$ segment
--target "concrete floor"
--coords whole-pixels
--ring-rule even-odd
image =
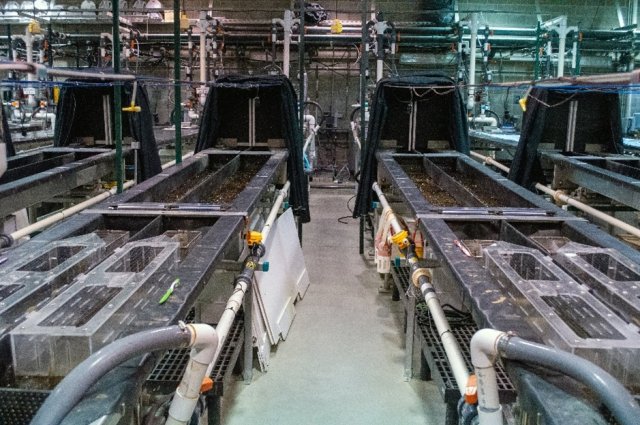
[[[254,369],[254,380],[249,386],[240,381],[227,388],[223,405],[223,425],[268,424],[290,425],[336,424],[444,424],[444,405],[435,385],[415,378],[407,383],[403,378],[403,311],[401,302],[393,302],[390,295],[377,292],[381,281],[372,263],[358,254],[358,221],[350,219],[343,225],[336,220],[340,217],[350,215],[346,205],[354,190],[312,189],[310,202],[312,221],[304,226],[303,248],[311,283],[305,298],[296,304],[297,314],[286,342],[282,341],[272,353],[269,371],[263,374]]]

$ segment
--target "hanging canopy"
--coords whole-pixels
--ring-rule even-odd
[[[537,87],[532,89],[528,97],[519,141],[509,174],[509,179],[525,187],[531,188],[537,182],[546,183],[537,150],[542,147],[558,150],[567,153],[623,153],[620,103],[618,94],[593,91],[579,91],[581,88]],[[575,133],[573,139],[568,138],[568,127],[575,114]]]
[[[291,188],[290,204],[294,212],[302,222],[308,222],[310,218],[308,203],[308,191],[307,178],[304,172],[302,151],[303,141],[299,121],[296,94],[290,81],[285,76],[227,76],[219,79],[210,87],[202,116],[196,148],[196,152],[209,148],[224,146],[223,140],[234,140],[234,144],[239,147],[244,146],[259,147],[278,146],[280,142],[288,149],[289,154],[287,167]],[[250,115],[249,110],[249,99],[255,99],[255,133],[249,130]],[[255,135],[254,145],[250,145],[249,141],[252,136],[250,132]]]
[[[114,86],[91,85],[102,81],[86,79],[82,80],[67,80],[79,82],[78,86],[65,86],[61,91],[57,109],[54,136],[54,146],[60,147],[76,144],[84,138],[92,138],[96,140],[105,140],[105,125],[104,96],[108,96],[109,114],[113,117]],[[122,112],[122,137],[131,137],[140,143],[139,180],[145,180],[161,172],[161,164],[153,128],[153,118],[146,90],[138,84],[135,102],[141,108],[141,112]],[[133,84],[128,82],[122,85],[122,106],[130,106],[133,90]],[[115,133],[114,119],[110,118],[112,140]]]
[[[394,148],[400,152],[427,152],[445,149],[454,150],[469,154],[468,126],[463,99],[453,80],[444,74],[436,71],[415,75],[383,79],[378,83],[371,110],[366,143],[364,148],[360,182],[353,216],[357,217],[369,213],[372,197],[371,186],[376,177],[377,163],[375,154],[377,150],[383,146]],[[411,113],[413,108],[417,108],[416,119],[411,124]],[[410,142],[415,131],[414,145]]]

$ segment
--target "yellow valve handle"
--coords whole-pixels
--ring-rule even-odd
[[[408,246],[408,233],[406,230],[402,230],[391,237],[392,242],[397,245],[402,249]]]
[[[141,111],[141,107],[136,105],[133,103],[131,103],[129,107],[123,107],[122,110],[124,112],[129,112],[136,113]]]
[[[249,231],[246,237],[248,245],[251,246],[258,244],[262,242],[262,233],[257,231]]]

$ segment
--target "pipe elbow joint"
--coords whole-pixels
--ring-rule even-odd
[[[473,336],[470,343],[471,359],[472,363],[475,368],[488,368],[493,366],[499,354],[499,343],[501,339],[509,335],[505,332],[492,329],[480,329]]]
[[[219,338],[215,328],[207,324],[188,324],[186,327],[190,334],[191,338],[189,346],[193,349],[191,357],[196,362],[207,365],[212,361],[217,349],[219,342]]]

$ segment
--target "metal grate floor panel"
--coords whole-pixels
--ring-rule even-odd
[[[230,375],[237,360],[243,344],[244,326],[244,322],[242,314],[238,314],[233,322],[215,365],[210,375],[214,383],[213,393],[217,395],[222,395],[224,387],[224,382]],[[147,382],[154,384],[168,385],[174,387],[178,385],[184,373],[185,368],[189,359],[189,349],[178,349],[168,350],[147,379]]]
[[[49,395],[49,391],[44,391],[26,390],[6,388],[0,388],[0,424],[5,425],[28,425],[37,411]]]
[[[455,403],[460,397],[460,393],[434,323],[430,320],[417,320],[416,327],[416,334],[422,344],[422,349],[431,370],[432,377],[438,384],[446,402]],[[469,347],[471,338],[478,329],[471,318],[466,321],[457,320],[450,323],[454,335],[460,347],[468,369],[473,370],[471,362]],[[498,386],[502,402],[511,402],[515,400],[516,392],[514,387],[502,366],[499,362],[496,366],[498,381]],[[393,264],[391,274],[401,294],[401,299],[406,302],[406,294],[410,284],[409,266]],[[415,308],[419,309],[425,302],[419,302]]]

